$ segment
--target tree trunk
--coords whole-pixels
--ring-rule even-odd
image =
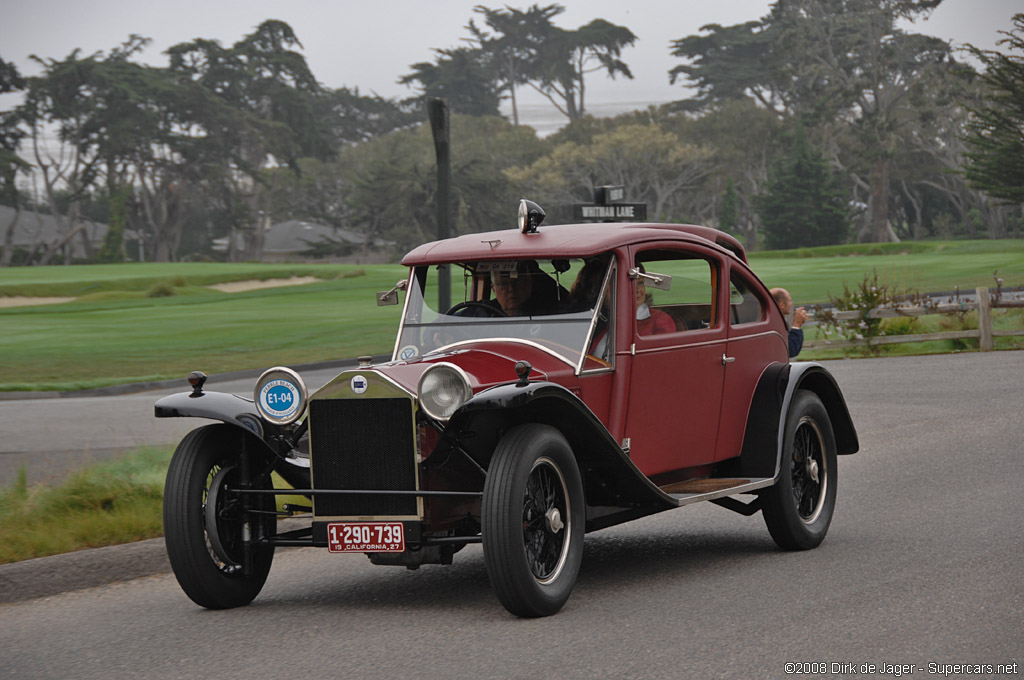
[[[513,118],[513,125],[519,127],[519,119],[517,101],[515,81],[512,80],[509,87]]]
[[[892,229],[889,220],[889,200],[890,170],[888,160],[884,159],[876,162],[872,170],[871,181],[871,230],[873,242],[899,242],[900,240]]]
[[[21,215],[22,209],[19,201],[15,201],[15,214],[5,230],[5,234],[2,254],[0,254],[0,267],[6,267],[10,265],[13,257],[14,248],[13,241],[15,229]]]
[[[70,264],[70,254],[72,250],[70,243],[74,237],[85,229],[85,226],[80,224],[69,231],[66,235],[50,244],[45,253],[39,262],[40,266],[48,265],[54,254],[62,248],[66,247],[65,254],[65,264]]]

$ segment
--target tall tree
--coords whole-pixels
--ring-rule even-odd
[[[905,114],[919,104],[916,96],[929,80],[923,77],[926,73],[949,72],[953,65],[949,44],[936,38],[902,31],[897,22],[928,14],[942,0],[780,0],[772,5],[770,13],[758,21],[730,27],[704,26],[703,34],[676,40],[674,54],[689,61],[671,71],[672,78],[685,77],[699,88],[698,96],[688,104],[699,107],[735,97],[751,97],[775,111],[818,128],[821,142],[835,164],[842,165],[854,183],[866,189],[870,213],[862,236],[876,240],[895,240],[888,215],[894,158],[903,150],[911,117]],[[844,159],[839,153],[843,139],[855,158]]]
[[[543,43],[537,56],[539,68],[537,75],[529,83],[550,101],[570,122],[583,117],[586,113],[585,103],[586,75],[603,70],[612,79],[619,75],[632,79],[632,74],[627,64],[620,58],[623,48],[630,46],[636,41],[636,36],[626,27],[613,24],[603,19],[594,20],[572,32],[553,27]]]
[[[208,138],[207,157],[219,155],[227,170],[219,180],[226,207],[233,216],[230,242],[234,258],[235,230],[241,230],[246,237],[250,256],[261,257],[265,230],[270,218],[262,170],[282,164],[294,168],[298,157],[326,155],[332,146],[323,122],[317,119],[313,102],[322,91],[301,53],[291,48],[302,46],[291,27],[282,21],[266,20],[230,48],[224,48],[218,42],[202,39],[173,46],[168,50],[171,71],[186,77],[229,106],[235,115],[224,115],[224,109],[215,110],[212,118],[203,122]]]
[[[528,83],[539,70],[538,62],[543,43],[553,32],[552,18],[565,9],[556,4],[542,6],[534,4],[525,11],[509,7],[498,10],[479,5],[473,10],[482,16],[489,31],[477,26],[472,19],[467,26],[475,42],[482,51],[489,56],[502,90],[508,92],[511,102],[514,125],[519,125],[517,86]]]
[[[810,148],[804,128],[798,127],[794,134],[792,150],[774,164],[769,182],[759,201],[759,211],[763,220],[766,244],[769,249],[783,249],[838,244],[845,240],[848,225],[844,201],[845,193],[822,155]]]
[[[397,101],[376,95],[361,95],[358,88],[342,88],[327,91],[316,100],[317,117],[325,122],[325,127],[338,147],[363,142],[395,130],[414,126],[425,119],[420,101]]]
[[[1014,28],[1002,34],[1006,36],[997,43],[1008,48],[1007,54],[970,47],[971,51],[986,67],[981,79],[988,87],[988,96],[972,110],[974,115],[969,124],[966,139],[970,149],[966,154],[965,176],[972,185],[994,197],[1013,204],[1024,204],[1024,13],[1013,16]]]
[[[102,160],[96,143],[95,122],[98,101],[90,84],[103,54],[97,53],[84,58],[75,50],[63,60],[32,58],[44,68],[42,75],[28,78],[24,103],[17,110],[17,116],[24,125],[34,164],[43,184],[44,198],[52,216],[58,225],[58,233],[46,246],[39,263],[48,264],[54,256],[63,251],[65,264],[71,263],[70,241],[80,234],[88,257],[91,246],[84,233],[84,226],[81,220],[81,203],[100,178]],[[65,210],[57,203],[63,194],[67,201]],[[54,129],[56,133],[56,141],[47,138]]]
[[[496,77],[487,54],[479,48],[460,47],[452,49],[435,49],[435,62],[422,62],[411,65],[412,72],[400,78],[399,83],[407,85],[418,83],[420,92],[425,96],[447,99],[452,111],[463,115],[482,116],[499,116],[500,95]]]
[[[589,200],[597,186],[619,184],[627,186],[630,201],[647,203],[650,219],[676,221],[686,219],[691,210],[692,199],[711,170],[713,151],[709,148],[685,143],[676,135],[651,124],[626,123],[609,131],[594,135],[588,143],[564,142],[531,165],[510,170],[507,174],[523,191],[545,203],[566,206],[581,200]],[[552,216],[552,220],[569,218],[567,214]]]
[[[22,207],[17,182],[19,174],[30,170],[30,165],[17,153],[25,133],[20,127],[17,113],[13,111],[0,112],[0,204],[15,208],[15,214],[6,225],[0,224],[3,235],[3,241],[0,245],[0,266],[9,266],[13,257],[13,235],[21,215]],[[0,57],[0,94],[15,92],[25,89],[26,82],[14,64],[6,62]]]

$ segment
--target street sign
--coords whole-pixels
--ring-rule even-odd
[[[621,221],[646,221],[646,204],[634,203],[615,203],[609,205],[587,204],[574,204],[573,209],[574,220],[582,220]]]
[[[626,187],[621,185],[603,185],[595,188],[594,195],[594,202],[601,205],[607,205],[613,203],[621,203],[625,198],[625,191]]]

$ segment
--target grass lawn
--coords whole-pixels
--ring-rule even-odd
[[[65,482],[53,485],[25,483],[24,473],[18,482],[0,490],[0,564],[163,536],[162,511],[164,484],[173,447],[145,447],[116,459],[92,465],[74,472]],[[278,508],[287,503],[306,505],[309,500],[299,496],[277,496]],[[290,487],[274,472],[274,488]]]
[[[375,292],[390,289],[406,272],[398,265],[288,265],[201,263],[138,264],[0,268],[0,296],[75,297],[75,301],[56,305],[0,308],[0,390],[70,390],[128,382],[182,377],[195,368],[212,373],[391,353],[401,308],[375,306]],[[852,287],[874,268],[882,280],[897,290],[940,291],[994,285],[993,272],[997,270],[1007,286],[1024,286],[1024,240],[1003,240],[848,246],[754,254],[750,257],[753,268],[767,285],[788,287],[797,305],[825,302],[830,294],[840,293],[844,281]],[[205,287],[211,283],[315,275],[317,283],[226,294]]]
[[[214,373],[279,364],[293,364],[391,352],[400,312],[398,307],[376,307],[375,292],[391,288],[404,274],[403,268],[395,266],[337,267],[324,273],[337,277],[309,284],[225,294],[192,284],[193,274],[169,297],[145,297],[145,293],[110,290],[71,303],[45,306],[0,308],[0,356],[4,356],[0,380],[0,390],[75,389],[126,382],[181,377],[195,368]],[[78,279],[66,279],[61,285],[88,287],[88,266],[51,269],[79,269]],[[234,271],[234,281],[252,278],[252,271]],[[223,281],[226,273],[214,271],[205,275]],[[284,276],[310,274],[291,267]],[[134,286],[143,276],[126,277]],[[0,290],[8,272],[0,271]],[[106,274],[110,266],[102,266],[99,273]],[[102,281],[107,286],[117,279]]]
[[[958,286],[960,290],[972,292],[979,286],[995,287],[995,271],[1007,286],[1024,286],[1024,240],[1010,239],[994,241],[934,242],[864,246],[844,246],[750,254],[749,258],[752,268],[769,287],[781,286],[789,289],[796,305],[804,305],[828,302],[830,295],[841,295],[844,280],[851,288],[862,281],[864,275],[877,270],[881,282],[898,291],[939,292],[950,291]],[[896,251],[885,254],[868,254],[879,250]]]

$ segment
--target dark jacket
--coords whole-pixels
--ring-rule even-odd
[[[799,328],[790,328],[788,334],[789,355],[791,358],[797,356],[802,349],[803,341],[803,331]]]

